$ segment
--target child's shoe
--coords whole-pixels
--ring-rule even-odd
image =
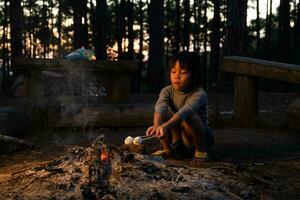
[[[170,150],[169,152],[165,150],[159,150],[151,154],[154,156],[160,156],[166,158],[172,158],[173,156],[172,152]]]
[[[195,162],[205,162],[209,160],[207,152],[195,152],[193,160]]]

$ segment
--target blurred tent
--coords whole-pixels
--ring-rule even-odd
[[[82,48],[78,49],[76,49],[76,50],[68,54],[65,58],[72,60],[96,60],[95,52],[93,50]]]

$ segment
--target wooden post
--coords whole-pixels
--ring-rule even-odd
[[[106,103],[127,103],[129,102],[130,94],[130,80],[129,73],[113,73],[108,76],[110,80],[109,81],[110,84],[107,84],[107,95]]]
[[[288,113],[287,117],[288,121],[288,125],[289,129],[294,130],[300,131],[300,125],[299,121],[300,117],[300,98],[296,98],[298,99],[293,100],[290,104],[288,108]]]
[[[233,121],[236,126],[245,127],[253,125],[255,125],[257,121],[258,117],[257,96],[257,85],[256,78],[251,76],[241,75],[237,75],[235,78],[235,101],[234,110]]]
[[[41,82],[41,71],[29,71],[31,72],[27,73],[28,77],[25,78],[25,79],[27,83],[25,84],[27,88],[24,90],[28,92],[27,94],[28,102],[30,107],[39,107],[38,103],[40,98],[41,98]]]

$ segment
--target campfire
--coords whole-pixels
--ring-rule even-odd
[[[249,183],[233,173],[228,173],[228,171],[234,172],[233,166],[223,164],[219,166],[216,162],[214,166],[206,167],[203,165],[200,167],[192,167],[189,162],[180,162],[166,160],[160,157],[156,157],[128,151],[126,148],[112,145],[108,145],[104,143],[104,136],[100,135],[91,146],[85,148],[80,146],[73,147],[62,156],[50,161],[38,164],[30,168],[13,172],[0,177],[0,191],[2,199],[208,199],[237,199],[250,197],[255,195],[253,188]],[[145,141],[146,137],[141,140]]]

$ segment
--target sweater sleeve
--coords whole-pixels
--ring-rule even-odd
[[[170,94],[171,92],[170,87],[166,86],[168,87],[163,88],[160,93],[159,96],[159,97],[156,103],[154,109],[155,107],[155,112],[162,113],[160,114],[166,113],[169,109],[170,98]]]
[[[207,105],[207,96],[204,90],[202,89],[201,89],[192,94],[191,97],[187,100],[185,104],[177,113],[182,120],[186,120],[191,114],[199,110],[201,106],[206,105]]]

